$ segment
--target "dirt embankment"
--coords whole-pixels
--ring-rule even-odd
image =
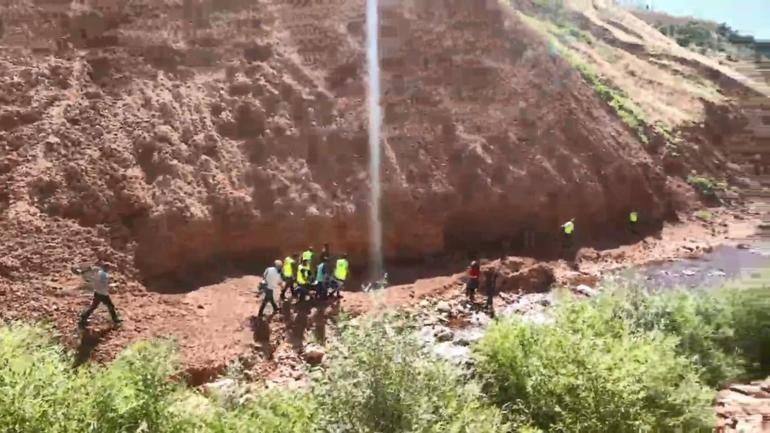
[[[361,2],[302,6],[259,3],[216,5],[194,34],[184,28],[185,7],[163,4],[70,10],[61,33],[68,38],[51,57],[5,48],[2,55],[1,161],[3,248],[10,253],[4,277],[14,279],[26,271],[57,276],[70,259],[88,259],[100,254],[110,257],[129,278],[147,280],[166,275],[181,277],[218,263],[258,262],[313,244],[331,241],[337,250],[349,251],[358,265],[365,261],[367,200],[362,14]],[[392,260],[409,260],[427,255],[520,241],[524,230],[547,234],[569,217],[575,217],[584,233],[607,234],[599,229],[622,219],[630,207],[644,209],[647,220],[661,220],[673,211],[666,177],[637,140],[562,58],[551,55],[541,37],[496,7],[457,6],[445,9],[418,3],[383,12],[384,157],[384,215],[386,257]],[[25,22],[41,22],[49,5],[43,2],[6,22],[8,42],[20,27],[28,29],[30,40],[47,41]],[[40,248],[31,227],[59,238],[54,248]],[[87,232],[89,248],[70,249],[66,244],[82,240]]]

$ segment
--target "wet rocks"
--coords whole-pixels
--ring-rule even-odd
[[[444,342],[453,340],[454,334],[452,330],[445,326],[439,326],[441,325],[435,327],[433,333],[437,341]]]
[[[578,293],[588,297],[592,297],[596,295],[597,291],[591,287],[586,285],[581,284],[576,287],[574,291]]]
[[[448,302],[444,301],[440,301],[436,306],[436,310],[440,313],[451,313],[452,309],[452,308]]]

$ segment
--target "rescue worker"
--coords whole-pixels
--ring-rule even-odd
[[[341,258],[337,259],[335,265],[334,274],[332,282],[332,293],[337,295],[337,297],[341,297],[341,291],[344,284],[348,275],[349,267],[349,263],[347,259],[348,258],[347,254],[343,254]]]
[[[307,261],[309,263],[307,264],[312,264],[313,255],[314,255],[312,246],[311,245],[308,249],[303,252],[301,258],[303,263]]]
[[[296,290],[296,295],[299,301],[303,301],[308,291],[311,274],[310,262],[307,260],[303,260],[301,264],[298,266],[296,278],[297,285]]]
[[[637,235],[638,233],[637,229],[638,217],[638,213],[635,211],[631,211],[629,215],[629,223],[632,234]]]
[[[79,329],[84,330],[87,326],[88,319],[100,304],[104,304],[108,309],[112,320],[115,326],[119,326],[122,322],[119,318],[116,310],[109,294],[109,264],[100,261],[97,265],[85,268],[72,268],[73,272],[82,276],[86,282],[87,286],[93,291],[93,298],[89,307],[81,313],[79,323]]]
[[[282,268],[282,277],[285,284],[281,292],[281,299],[285,301],[287,288],[293,297],[295,295],[295,291],[294,286],[295,282],[296,266],[298,258],[298,254],[296,253],[286,257],[283,263]]]
[[[268,303],[272,306],[272,312],[274,315],[277,310],[278,312],[278,307],[274,299],[274,292],[284,283],[279,270],[282,266],[282,262],[279,260],[275,260],[274,266],[267,267],[263,274],[263,280],[260,285],[261,290],[264,296],[257,317],[261,318]]]
[[[475,291],[479,288],[480,270],[480,266],[478,262],[474,260],[470,265],[468,269],[468,280],[466,284],[466,293],[471,304],[474,302]]]
[[[322,260],[317,267],[314,284],[316,288],[316,293],[320,299],[327,299],[327,293],[329,277],[327,269],[327,262]]]
[[[575,227],[574,222],[574,217],[561,226],[563,230],[563,247],[566,249],[571,249],[573,242],[573,235]]]

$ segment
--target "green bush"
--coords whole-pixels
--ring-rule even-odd
[[[399,328],[393,320],[366,321],[359,326],[346,326],[341,334],[339,342],[331,353],[331,364],[315,388],[321,419],[320,426],[322,431],[343,433],[448,432],[498,432],[506,430],[500,411],[486,404],[477,384],[464,380],[456,368],[436,359],[422,349],[408,328]]]
[[[699,175],[693,173],[687,177],[687,183],[697,190],[698,192],[707,197],[714,197],[716,194],[717,182],[711,178],[707,176],[703,176]]]
[[[738,288],[729,286],[711,293],[676,292],[649,296],[634,290],[616,293],[616,314],[622,317],[640,332],[662,332],[678,339],[677,353],[691,360],[701,371],[700,376],[705,383],[713,387],[718,387],[730,381],[766,377],[770,372],[770,297],[770,291],[764,288]]]
[[[139,344],[127,350],[108,368],[91,368],[73,369],[71,359],[52,338],[53,331],[46,327],[12,324],[0,327],[0,414],[0,430],[10,433],[19,432],[133,432],[137,431],[170,432],[182,431],[182,423],[171,418],[167,409],[172,402],[177,387],[168,379],[175,365],[170,347],[164,344]]]
[[[261,433],[360,432],[497,432],[507,430],[501,411],[486,402],[478,386],[472,382],[466,383],[458,370],[424,352],[408,330],[397,328],[390,319],[346,328],[330,355],[332,362],[328,368],[315,371],[313,385],[309,390],[254,390],[226,406],[217,399],[209,399],[171,380],[179,374],[172,346],[163,342],[144,342],[131,346],[109,365],[72,368],[72,358],[52,339],[52,330],[44,327],[15,324],[0,326],[0,430],[4,433],[67,433],[71,432],[128,433],[142,432],[163,433],[191,432],[234,433],[257,431]]]
[[[647,431],[662,432],[707,430],[711,424],[710,403],[712,392],[700,382],[697,369],[687,358],[676,354],[677,339],[659,332],[636,332],[629,322],[617,316],[617,302],[607,296],[590,302],[566,302],[555,308],[553,324],[537,325],[510,319],[493,325],[475,349],[478,370],[492,398],[500,405],[510,407],[511,421],[518,426],[535,426],[545,431],[570,432],[632,432]]]

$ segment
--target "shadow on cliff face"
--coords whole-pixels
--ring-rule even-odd
[[[529,224],[509,225],[518,229],[505,231],[495,231],[469,217],[456,216],[447,221],[444,231],[445,249],[432,254],[417,255],[411,254],[386,260],[386,267],[389,283],[395,285],[412,283],[419,279],[448,275],[463,271],[472,260],[483,258],[494,259],[504,256],[530,257],[539,260],[573,259],[580,248],[587,247],[599,250],[615,248],[622,245],[635,243],[647,236],[658,234],[664,225],[662,220],[640,223],[636,234],[630,232],[629,228],[623,220],[591,226],[578,224],[572,249],[563,249],[560,228],[542,227],[537,220]],[[251,250],[244,253],[218,256],[204,262],[184,264],[180,270],[146,278],[143,282],[150,291],[166,294],[178,294],[191,292],[205,286],[219,283],[229,278],[235,278],[247,275],[261,275],[266,267],[277,257],[281,258],[286,254],[276,247]],[[368,264],[363,257],[351,258],[351,276],[346,284],[345,291],[359,291],[361,286],[366,280]],[[332,244],[332,256],[336,257],[337,252]]]
[[[205,261],[186,264],[177,270],[143,278],[143,283],[149,291],[165,294],[179,294],[192,292],[202,287],[219,283],[227,279],[241,277],[245,275],[262,275],[266,267],[273,262],[280,252],[276,249],[260,249],[246,252],[240,255],[224,255],[211,258]]]

